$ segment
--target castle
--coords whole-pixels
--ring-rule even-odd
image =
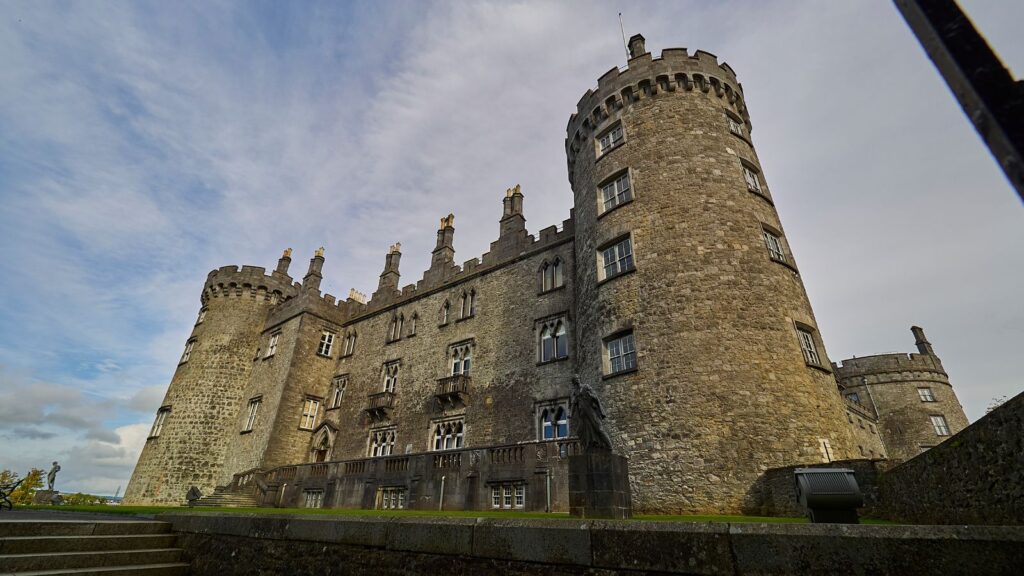
[[[343,302],[319,292],[325,255],[318,249],[300,283],[289,277],[290,249],[268,275],[263,268],[227,266],[210,272],[202,292],[199,316],[125,494],[125,504],[180,504],[191,486],[243,495],[246,502],[266,506],[567,510],[566,459],[576,452],[568,401],[573,373],[593,386],[604,405],[615,451],[629,458],[634,508],[641,512],[740,512],[757,506],[757,480],[770,468],[851,459],[907,459],[967,426],[967,419],[923,330],[913,328],[919,353],[872,356],[831,363],[750,137],[752,125],[734,70],[707,52],[667,49],[654,59],[638,34],[629,40],[628,68],[611,68],[580,100],[567,125],[566,153],[575,206],[568,220],[532,235],[526,230],[520,187],[505,192],[497,239],[482,257],[455,264],[453,215],[441,219],[430,267],[416,283],[400,287],[401,245],[391,246],[376,290],[369,299],[354,291]]]

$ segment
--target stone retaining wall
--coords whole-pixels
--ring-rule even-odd
[[[885,473],[881,478],[880,493],[887,517],[907,522],[941,524],[1024,524],[1024,394],[1020,394],[941,444]]]
[[[625,521],[531,520],[455,518],[342,518],[164,513],[158,519],[172,523],[194,576],[247,576],[253,573],[305,575],[476,574],[502,575],[725,574],[936,574],[1015,574],[1024,561],[1024,527],[1004,527],[690,523]]]
[[[885,516],[879,509],[879,475],[888,468],[888,462],[884,460],[846,460],[822,464],[790,466],[777,468],[766,471],[760,481],[762,492],[762,506],[760,514],[767,516],[786,516],[799,517],[807,515],[805,509],[799,503],[796,491],[794,471],[798,468],[809,467],[844,468],[853,470],[859,487],[864,497],[864,506],[858,509],[859,516],[873,518]]]

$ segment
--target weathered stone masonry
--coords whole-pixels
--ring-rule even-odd
[[[574,447],[566,413],[572,373],[579,373],[602,397],[615,450],[629,458],[634,507],[651,512],[732,512],[759,509],[761,475],[770,468],[851,458],[884,458],[889,448],[882,406],[844,399],[835,377],[862,359],[832,366],[750,137],[751,123],[743,93],[732,69],[707,52],[670,48],[654,59],[638,34],[631,41],[628,68],[610,70],[581,98],[567,128],[566,150],[575,210],[562,224],[528,234],[519,186],[505,191],[497,239],[482,257],[455,264],[453,215],[441,219],[430,267],[417,282],[400,288],[401,245],[390,247],[378,285],[369,301],[354,292],[344,301],[320,291],[325,256],[318,250],[301,284],[288,277],[289,252],[270,276],[258,267],[227,267],[211,272],[202,300],[205,317],[193,333],[194,347],[173,378],[164,404],[170,411],[147,443],[125,497],[128,503],[180,503],[191,484],[209,494],[217,485],[258,485],[258,501],[270,505],[380,506],[401,491],[403,507],[432,507],[444,491],[447,503],[470,508],[506,507],[506,488],[525,489],[524,502],[509,491],[511,506],[532,509],[566,508],[559,478],[549,485],[551,474],[564,474],[564,459]],[[523,446],[532,452],[508,461],[505,446]],[[294,464],[330,462],[296,471]],[[948,405],[951,388],[938,393]]]

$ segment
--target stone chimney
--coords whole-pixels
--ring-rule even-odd
[[[312,291],[319,291],[320,286],[322,279],[322,268],[325,261],[324,256],[324,248],[320,247],[316,251],[314,256],[310,261],[309,269],[306,275],[303,279],[302,285],[304,289]]]
[[[628,44],[630,58],[632,59],[647,53],[645,46],[645,38],[640,34],[635,34],[629,39]]]
[[[502,219],[500,221],[500,227],[499,238],[511,235],[525,233],[525,218],[522,213],[523,209],[523,196],[520,185],[517,184],[514,188],[507,189],[503,202],[504,206]]]
[[[386,256],[384,270],[380,276],[377,293],[381,293],[398,290],[399,280],[400,279],[399,266],[401,255],[401,243],[396,243],[389,248],[389,252]]]
[[[913,335],[914,333],[916,347],[921,354],[930,356],[934,356],[935,354],[931,344],[927,339],[922,328],[917,326],[912,326],[911,328]]]
[[[436,246],[432,253],[431,269],[453,264],[454,260],[454,214],[449,214],[448,216],[440,219],[440,225],[437,234],[437,241]]]
[[[288,247],[283,253],[277,264],[275,272],[287,276],[289,267],[291,262],[291,257],[292,249]]]

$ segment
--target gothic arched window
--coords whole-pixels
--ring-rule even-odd
[[[555,319],[541,325],[540,338],[540,362],[547,362],[559,359],[565,359],[568,355],[567,332],[565,323],[563,319]]]
[[[461,375],[469,376],[472,362],[471,358],[472,352],[472,347],[470,343],[458,345],[452,347],[451,358],[451,375]]]

